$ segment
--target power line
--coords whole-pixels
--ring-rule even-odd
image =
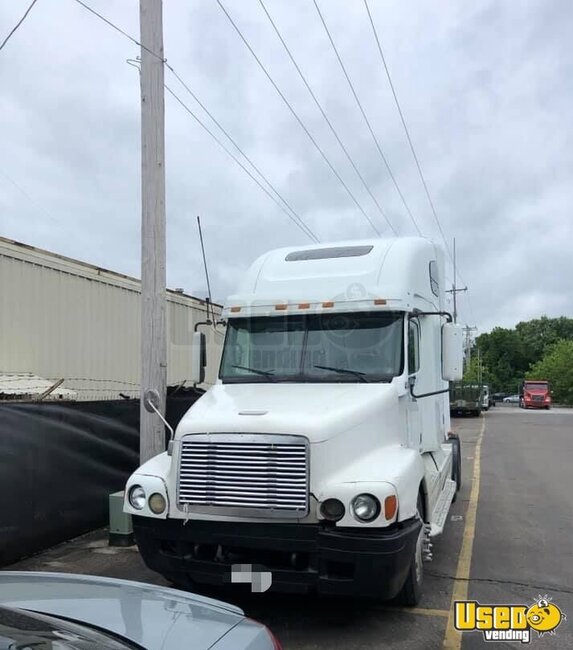
[[[263,0],[258,0],[279,39],[291,61],[321,114],[351,165],[358,176],[364,187],[374,202],[381,214],[395,234],[397,234],[396,229],[390,221],[363,177],[328,117],[303,73],[282,36],[276,24],[264,4]]]
[[[241,148],[228,132],[200,100],[171,65],[161,56],[140,43],[139,41],[81,0],[74,0],[79,4],[109,26],[132,42],[163,62],[179,82],[197,103],[224,134],[245,159],[290,211],[292,216],[241,163],[170,88],[166,88],[185,109],[227,153],[279,207],[301,230],[315,242],[319,241],[317,237],[290,205]]]
[[[380,56],[389,84],[410,148],[427,198],[440,233],[448,253],[451,256],[447,240],[446,239],[432,199],[416,152],[404,117],[390,73],[383,51],[377,30],[374,23],[367,0],[363,0],[366,9]]]
[[[29,193],[11,178],[7,175],[4,171],[0,170],[0,176],[2,176],[24,195],[30,202],[33,205],[51,220],[55,222],[56,220],[53,215],[48,212],[45,207],[33,200]]]
[[[405,133],[421,181],[433,215],[444,244],[447,253],[451,261],[453,262],[451,250],[445,235],[425,178],[400,104],[382,48],[378,32],[375,26],[371,12],[368,4],[368,0],[364,0],[364,3],[372,29],[378,50],[389,84]],[[466,293],[470,315],[473,322],[476,322],[474,315],[472,303],[469,291]],[[456,270],[455,274],[462,284],[467,285],[460,273]]]
[[[22,17],[6,37],[0,46],[0,51],[1,51],[13,35],[18,29],[24,21],[37,1],[38,0],[33,0],[27,9]]]
[[[364,0],[364,4],[380,56],[392,94],[408,143],[413,158],[429,204],[448,256],[452,262],[454,261],[450,247],[447,240],[423,172],[422,167],[406,122],[390,72],[378,33],[368,4],[368,0]],[[468,304],[472,320],[475,322],[469,291],[467,294]],[[456,269],[455,274],[462,284],[467,285],[467,284]]]
[[[264,181],[267,185],[294,216],[298,220],[302,223],[304,227],[308,229],[311,237],[318,241],[314,234],[290,204],[279,192],[271,182],[266,177],[248,155],[244,151],[229,133],[208,109],[174,69],[173,67],[166,63],[167,68],[170,70],[178,81],[194,100],[217,126],[255,171]]]
[[[273,200],[276,204],[287,216],[296,225],[315,242],[319,241],[317,237],[303,221],[299,218],[298,222],[284,207],[260,182],[222,142],[179,97],[170,87],[165,84],[165,88],[171,95],[184,109],[218,144],[243,170],[259,187],[267,196]]]
[[[378,32],[375,26],[371,11],[367,0],[363,0],[377,46],[381,61],[383,65],[398,113],[421,181],[434,218],[445,247],[445,249],[451,261],[454,261],[452,254],[433,201],[414,146],[392,79],[382,47]],[[469,291],[466,292],[471,319],[475,322],[471,299]],[[460,273],[456,269],[455,274],[455,279],[459,279],[463,285],[468,285],[464,281]]]
[[[215,0],[249,51],[273,87],[288,108],[295,119],[308,137],[323,159],[344,188],[350,197],[376,233],[380,236],[380,232],[359,203],[354,195],[330,161],[284,94],[280,89],[243,34],[220,0]]]
[[[107,24],[109,26],[127,38],[135,44],[143,49],[153,56],[166,63],[166,59],[161,56],[147,47],[145,46],[132,36],[120,28],[81,0],[74,0],[79,4],[91,13]]]
[[[353,84],[346,70],[332,36],[325,21],[322,13],[317,3],[317,0],[313,0],[314,4],[340,66],[351,90],[353,96],[365,122],[372,138],[403,204],[418,233],[422,234],[419,227],[399,186],[386,157],[372,127],[364,109],[356,92]]]

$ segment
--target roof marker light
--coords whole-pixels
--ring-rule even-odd
[[[299,309],[309,309],[310,307],[310,303],[306,302],[308,303],[299,303],[298,306]]]
[[[327,302],[322,302],[322,307],[325,308],[330,308],[334,307],[334,302],[332,301],[325,301]]]
[[[375,299],[374,302],[375,305],[383,305],[387,304],[387,300],[385,299],[377,298],[379,299]]]
[[[282,311],[287,310],[288,306],[287,304],[279,304],[275,305],[275,310],[279,310]]]
[[[236,313],[241,311],[241,307],[239,306],[234,306],[230,308],[230,312]]]

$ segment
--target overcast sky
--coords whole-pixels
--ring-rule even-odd
[[[446,237],[456,237],[460,275],[471,291],[460,299],[461,320],[483,331],[545,314],[573,316],[573,4],[568,0],[509,0],[489,2],[369,0],[393,80]],[[138,72],[125,61],[139,55],[138,48],[72,0],[39,0],[24,23],[0,54],[0,235],[135,276],[140,275],[140,117]],[[164,0],[165,55],[171,65],[323,242],[371,236],[375,233],[257,65],[215,0]],[[168,251],[168,285],[204,296],[205,288],[195,217],[201,215],[215,298],[222,301],[252,260],[267,249],[311,242],[170,96],[166,96],[166,119]],[[265,0],[265,5],[372,192],[399,234],[415,234],[415,228],[391,181],[345,81],[312,0]],[[424,236],[441,240],[396,111],[362,0],[319,0],[324,17],[398,183]],[[392,233],[336,142],[293,67],[258,0],[222,0],[279,87],[370,218],[384,235]],[[139,37],[138,0],[85,0],[132,36]],[[0,38],[4,37],[24,12],[30,0],[12,0],[0,4]],[[216,132],[217,128],[168,71],[165,82]]]

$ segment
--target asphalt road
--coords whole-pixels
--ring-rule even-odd
[[[240,598],[237,602],[250,616],[267,624],[281,640],[286,650],[376,650],[384,648],[407,650],[430,650],[445,647],[464,650],[479,648],[525,647],[517,642],[485,643],[480,632],[467,632],[462,637],[452,630],[452,620],[449,616],[453,593],[464,593],[481,603],[511,603],[529,605],[539,594],[551,596],[570,619],[559,626],[555,637],[532,638],[532,644],[542,648],[573,649],[573,410],[525,411],[511,406],[495,407],[480,418],[459,418],[453,424],[462,437],[463,487],[451,509],[444,534],[434,542],[434,561],[425,565],[425,587],[423,600],[417,609],[408,610],[358,601],[260,595]],[[112,576],[164,584],[163,580],[144,567],[136,550],[108,548],[104,532],[97,532],[14,565],[9,569],[68,571]],[[476,447],[483,429],[478,480],[473,482]]]
[[[560,625],[555,636],[544,635],[541,639],[535,632],[530,645],[541,648],[573,649],[573,410],[555,408],[551,412],[510,408],[493,408],[486,416],[486,429],[481,457],[481,485],[471,569],[470,597],[482,603],[508,603],[530,604],[540,595],[548,594],[570,619]],[[524,647],[518,643],[484,643],[480,633],[465,633],[462,650],[490,647]]]

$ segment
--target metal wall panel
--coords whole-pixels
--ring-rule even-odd
[[[49,379],[66,378],[63,386],[77,391],[80,400],[116,399],[120,393],[135,397],[139,396],[140,352],[140,283],[136,279],[0,238],[0,372],[30,372]],[[194,324],[206,319],[205,302],[170,290],[167,300],[168,364],[168,384],[180,383],[188,377],[191,354],[190,345]],[[208,344],[207,383],[214,383],[217,372],[223,335],[212,328],[205,328]],[[216,315],[220,316],[220,307],[215,306]]]

